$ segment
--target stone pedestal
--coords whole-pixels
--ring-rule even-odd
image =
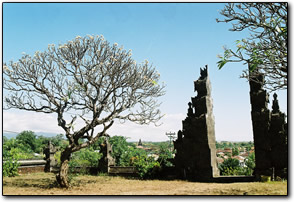
[[[198,80],[194,82],[195,91],[197,91],[197,96],[192,98],[192,102],[188,103],[189,108],[188,109],[187,118],[183,122],[183,130],[178,132],[178,139],[173,143],[176,150],[175,163],[176,169],[179,177],[192,180],[209,181],[214,177],[219,175],[216,158],[215,138],[214,119],[212,111],[211,87],[206,66],[204,69],[200,69],[200,73],[201,75]]]

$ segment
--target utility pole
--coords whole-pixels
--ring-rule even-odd
[[[173,139],[174,141],[176,134],[174,131],[173,133],[171,132],[167,133],[166,131],[166,135],[170,140],[169,144],[170,150],[171,153],[172,151],[171,143]]]

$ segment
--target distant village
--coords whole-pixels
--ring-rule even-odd
[[[218,148],[216,152],[217,158],[217,163],[219,164],[223,163],[225,159],[231,158],[236,159],[239,161],[241,167],[245,167],[246,166],[245,163],[246,158],[251,154],[254,153],[254,147],[250,147],[252,148],[249,150],[248,150],[244,147],[238,147],[239,154],[237,155],[233,155],[233,149],[231,148],[219,149]]]
[[[246,167],[245,163],[246,159],[250,154],[254,153],[254,147],[252,142],[241,142],[235,143],[223,141],[224,142],[219,142],[217,146],[223,148],[217,148],[216,152],[217,158],[216,157],[218,165],[223,163],[225,159],[230,159],[228,158],[237,159],[239,162],[241,167]],[[142,149],[146,151],[148,154],[148,156],[152,157],[156,160],[158,159],[159,155],[157,154],[158,149],[155,144],[157,143],[148,142],[144,142],[144,144],[140,138],[139,140],[136,144],[136,148]],[[174,152],[173,152],[173,156],[175,156]],[[171,149],[173,150],[173,146],[171,146],[172,148]]]

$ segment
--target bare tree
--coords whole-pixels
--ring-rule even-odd
[[[220,69],[228,62],[240,62],[242,61],[249,65],[249,69],[244,71],[242,77],[252,79],[249,76],[249,71],[257,70],[265,75],[265,87],[271,91],[287,89],[287,75],[288,71],[287,56],[287,45],[288,47],[287,28],[288,24],[287,19],[287,3],[282,2],[280,3],[237,3],[239,4],[231,3],[226,5],[224,9],[219,13],[225,17],[222,21],[217,18],[217,22],[232,22],[232,27],[229,31],[238,31],[249,30],[250,35],[247,39],[237,40],[237,50],[235,51],[225,48],[224,56],[220,56],[221,60],[217,63]]]
[[[101,36],[89,36],[83,37],[77,36],[75,39],[57,47],[53,45],[49,45],[47,50],[43,52],[36,52],[33,57],[26,54],[16,62],[12,61],[4,65],[4,89],[9,93],[5,100],[6,105],[4,109],[9,109],[13,108],[30,111],[48,113],[56,113],[57,117],[58,125],[63,129],[68,140],[69,144],[61,154],[61,165],[60,170],[56,177],[59,184],[63,187],[69,187],[68,176],[68,164],[71,154],[96,142],[98,138],[105,135],[107,130],[111,127],[115,120],[127,120],[141,124],[155,123],[162,117],[158,108],[157,98],[164,94],[164,85],[159,83],[160,74],[146,61],[138,64],[131,58],[131,50],[127,51],[115,44],[111,45]],[[85,126],[75,131],[74,125],[78,119],[82,119]],[[65,113],[76,114],[70,118],[65,118]]]

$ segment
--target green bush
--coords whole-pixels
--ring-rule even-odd
[[[13,158],[9,159],[4,162],[3,163],[3,175],[4,177],[8,176],[9,177],[13,177],[18,175],[18,171],[19,163],[16,162],[18,161],[11,159]]]
[[[33,131],[24,131],[22,132],[16,136],[16,140],[30,150],[34,152],[38,152],[38,148],[36,136]]]
[[[18,175],[18,171],[19,163],[17,162],[18,160],[18,158],[10,152],[7,152],[6,155],[6,157],[3,162],[3,176],[13,177]]]
[[[87,173],[86,167],[97,167],[98,165],[99,160],[102,156],[102,154],[98,152],[94,151],[94,149],[92,148],[86,148],[72,154],[71,160],[69,162],[69,166],[70,172],[73,172],[76,167],[77,167],[81,168],[80,173],[85,174]]]
[[[126,137],[120,136],[114,136],[109,138],[109,142],[112,146],[112,152],[113,150],[112,156],[115,158],[115,162],[117,166],[118,166],[122,165],[122,161],[123,161],[122,157],[124,153],[128,151],[128,144],[126,140]]]
[[[251,176],[253,173],[255,166],[255,157],[254,153],[248,156],[245,161],[245,167],[241,167],[238,160],[230,158],[225,160],[224,161],[223,163],[219,165],[220,174],[228,176],[229,175],[242,175]]]
[[[237,159],[227,158],[229,159],[225,159],[223,163],[219,165],[220,175],[238,175],[238,174],[241,169],[239,162]]]
[[[120,158],[120,162],[119,160],[120,163],[119,166],[132,166],[132,159],[139,156],[147,156],[147,154],[145,150],[139,148],[131,147],[133,146],[129,147],[128,148],[124,153],[123,152]]]
[[[145,155],[141,156],[137,156],[132,158],[132,162],[131,165],[136,167],[138,174],[141,179],[147,179],[154,178],[158,173],[160,169],[160,164],[159,162],[154,160],[154,158],[150,157],[148,157]]]
[[[161,144],[160,146],[159,153],[159,157],[157,161],[159,162],[161,167],[170,167],[174,165],[168,160],[172,158],[173,158],[173,154],[170,150],[168,145],[164,144]]]

